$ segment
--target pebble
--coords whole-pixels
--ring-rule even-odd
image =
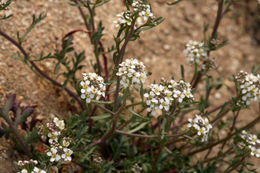
[[[1,85],[0,87],[0,95],[4,95],[4,93],[5,93],[3,88],[2,87]]]
[[[219,99],[223,96],[218,92],[216,92],[214,96],[215,96],[216,99]]]
[[[166,50],[170,50],[170,45],[166,44],[162,46],[164,47],[163,48]]]

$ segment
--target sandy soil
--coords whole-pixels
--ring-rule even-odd
[[[142,34],[141,39],[135,42],[131,42],[127,49],[125,58],[131,57],[140,59],[145,63],[149,71],[153,73],[149,80],[158,80],[162,77],[169,78],[173,75],[176,79],[180,79],[180,63],[185,66],[185,74],[190,80],[193,69],[188,65],[183,51],[185,43],[189,40],[203,40],[203,24],[209,24],[210,30],[214,23],[217,7],[216,2],[211,0],[195,0],[185,1],[173,7],[166,6],[165,0],[150,0],[155,15],[164,17],[165,21],[157,27]],[[18,0],[12,4],[8,13],[15,15],[10,19],[6,21],[1,21],[0,28],[15,38],[17,30],[22,34],[30,24],[32,14],[46,13],[47,17],[35,28],[27,38],[23,46],[30,54],[33,59],[37,59],[42,51],[46,54],[54,51],[55,47],[60,46],[62,36],[74,29],[84,29],[84,24],[76,8],[69,5],[68,1],[54,0]],[[228,39],[230,44],[210,55],[216,59],[218,69],[227,85],[232,86],[227,79],[241,70],[250,71],[252,65],[260,64],[259,31],[257,27],[259,23],[259,6],[254,0],[249,0],[237,4],[232,7],[232,11],[228,16],[223,19],[219,29],[219,35],[221,39]],[[69,104],[70,100],[66,93],[51,84],[31,71],[25,64],[10,57],[16,54],[17,49],[0,36],[0,103],[2,104],[6,94],[12,92],[17,93],[21,98],[25,104],[33,103],[38,105],[37,111],[40,115],[45,116],[51,114],[66,115],[73,107]],[[117,14],[125,10],[122,5],[122,1],[113,0],[98,9],[97,12],[96,23],[102,19],[105,27],[103,42],[106,48],[110,47],[113,43],[113,34],[115,31],[113,24]],[[86,34],[76,33],[74,39],[78,50],[85,50],[87,56],[86,67],[83,71],[92,71],[89,61],[93,59],[92,47]],[[6,172],[6,168],[11,167],[14,156],[10,151],[10,147],[0,144],[0,150],[7,151],[0,155],[0,172]],[[229,98],[232,93],[225,88],[213,93],[211,104],[216,105],[223,102],[223,99]],[[52,74],[55,63],[49,60],[39,63],[40,68],[52,76]],[[258,112],[255,105],[255,109],[248,111],[243,111],[242,120],[249,121],[254,118]],[[255,161],[260,170],[260,161]],[[8,143],[4,139],[0,139],[2,143]],[[242,16],[238,18],[234,18],[238,14]],[[216,76],[216,71],[211,73]],[[260,129],[259,125],[256,130]]]

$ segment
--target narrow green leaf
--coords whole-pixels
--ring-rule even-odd
[[[209,25],[210,24],[204,24],[203,32],[206,33],[208,31]]]
[[[131,112],[131,113],[139,118],[146,120],[148,120],[148,119],[142,116],[135,112],[130,108],[128,108],[129,112]]]
[[[182,136],[191,140],[195,140],[193,138],[187,135],[184,135]]]
[[[48,15],[46,15],[42,13],[37,17],[36,15],[33,15],[33,20],[31,24],[24,34],[23,33],[22,37],[19,38],[21,39],[18,39],[20,44],[24,41],[25,37],[30,33],[35,26],[37,24],[47,16]]]
[[[260,65],[255,65],[257,66],[253,66],[252,69],[252,73],[255,75],[257,75],[257,73],[260,69]]]
[[[16,95],[15,94],[11,94],[8,98],[3,109],[3,113],[4,115],[8,115],[8,113],[13,106],[16,98]]]
[[[38,128],[34,128],[31,133],[30,131],[28,134],[29,135],[27,135],[25,140],[27,144],[30,144],[35,143],[39,141],[41,136],[38,134]]]
[[[11,4],[12,0],[7,0],[6,3],[1,4],[0,6],[0,10],[6,10],[7,7]]]
[[[18,52],[16,56],[14,55],[10,57],[18,60],[19,60],[23,62],[25,62],[25,59],[21,56],[22,55]]]
[[[27,118],[34,112],[34,108],[30,107],[26,108],[25,107],[25,111],[24,109],[20,116],[17,116],[15,120],[15,126],[19,126],[17,125],[21,124],[26,121]]]
[[[114,102],[112,101],[103,101],[97,100],[93,100],[90,102],[101,104],[112,104]]]
[[[182,80],[185,81],[185,76],[184,67],[185,66],[181,65],[181,72]]]
[[[54,74],[57,74],[59,70],[61,62],[58,62],[55,67],[54,70]]]
[[[0,18],[0,20],[5,20],[13,16],[11,13],[10,15],[7,15],[6,17],[6,15]]]
[[[102,115],[96,116],[91,117],[92,120],[97,121],[109,118],[111,117],[111,114],[106,114]]]
[[[176,0],[176,1],[169,3],[167,3],[167,5],[172,6],[177,4],[181,2],[183,0]]]
[[[143,122],[145,123],[141,123],[140,125],[133,129],[127,132],[130,133],[134,133],[140,130],[146,126],[149,122]]]

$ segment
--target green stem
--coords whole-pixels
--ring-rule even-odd
[[[122,47],[118,53],[119,53],[115,64],[115,69],[116,71],[118,67],[121,62],[122,62],[124,54],[125,54],[126,47],[128,43],[132,37],[134,33],[134,29],[135,23],[136,20],[133,20],[132,22],[130,31],[124,42],[123,46]],[[117,80],[116,89],[115,93],[114,104],[114,109],[112,110],[117,111],[118,107],[118,102],[117,104],[119,94],[120,84],[120,78],[118,75]]]
[[[155,160],[155,162],[153,166],[153,170],[156,170],[157,165],[161,154],[163,150],[167,143],[167,136],[163,136],[165,137],[161,140],[160,145],[159,151],[157,156]],[[166,129],[165,131],[168,135],[170,128],[171,125],[170,116],[165,113],[163,113],[163,116],[166,116]],[[173,112],[175,109],[176,108],[173,108]],[[159,130],[160,132],[160,129]]]

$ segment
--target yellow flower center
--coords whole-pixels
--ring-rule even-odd
[[[83,89],[87,89],[88,87],[85,83],[83,86]]]

